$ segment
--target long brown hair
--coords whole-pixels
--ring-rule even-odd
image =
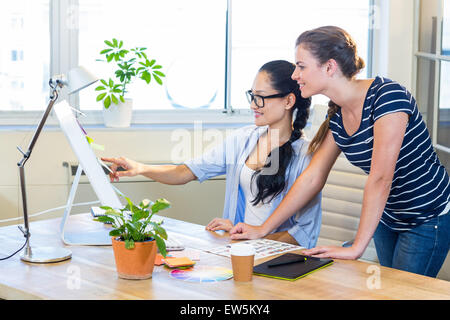
[[[344,30],[335,26],[325,26],[303,32],[296,40],[296,47],[301,45],[313,55],[321,65],[333,58],[337,63],[343,75],[349,79],[353,79],[359,71],[365,67],[364,60],[358,56],[357,51],[356,44],[352,37]],[[330,100],[328,104],[329,108],[327,114],[327,119],[323,122],[315,136],[309,145],[308,152],[311,153],[315,152],[324,139],[329,129],[329,121],[338,111],[340,107]]]
[[[315,152],[318,148],[324,139],[327,133],[328,132],[330,119],[337,113],[340,107],[336,104],[330,100],[328,104],[327,118],[326,119],[321,125],[318,130],[314,137],[311,141],[308,147],[308,154],[311,154]]]

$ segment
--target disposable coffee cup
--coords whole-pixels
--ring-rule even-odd
[[[255,250],[253,246],[246,244],[241,244],[232,244],[230,250],[234,280],[242,282],[251,281],[252,279]]]

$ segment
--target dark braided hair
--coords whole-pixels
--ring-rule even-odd
[[[274,89],[281,93],[289,92],[295,94],[295,103],[292,109],[294,115],[293,126],[293,130],[290,138],[287,142],[271,151],[268,156],[265,164],[262,169],[256,171],[252,177],[252,182],[255,178],[258,192],[253,200],[251,204],[256,205],[260,202],[264,204],[271,201],[282,192],[286,184],[285,177],[286,171],[291,161],[294,151],[291,144],[302,136],[302,130],[306,125],[309,115],[309,110],[311,103],[311,98],[302,98],[298,84],[291,77],[296,65],[284,60],[277,60],[266,63],[260,68],[259,72],[265,71],[268,75]],[[278,160],[278,170],[273,174],[268,173],[269,168],[271,168],[273,159]]]

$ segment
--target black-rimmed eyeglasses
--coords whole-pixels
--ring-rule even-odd
[[[250,104],[254,101],[256,106],[259,108],[263,108],[264,106],[264,101],[265,99],[276,98],[280,98],[285,96],[289,94],[290,93],[280,93],[272,95],[267,96],[263,96],[254,94],[253,93],[251,90],[247,90],[249,91],[246,91],[246,96]]]

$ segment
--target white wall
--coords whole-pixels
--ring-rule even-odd
[[[42,132],[30,158],[25,167],[28,204],[28,210],[30,214],[65,205],[71,186],[69,169],[63,166],[64,162],[78,163],[76,157],[62,132],[56,128],[50,128]],[[149,127],[137,130],[132,128],[118,130],[106,129],[87,129],[90,137],[98,144],[104,145],[106,151],[95,151],[98,156],[124,156],[147,163],[170,163],[173,158],[172,152],[181,146],[181,139],[173,140],[171,134],[185,132],[191,145],[191,156],[195,155],[195,147],[200,153],[215,142],[207,141],[207,137],[195,137],[192,130],[182,129],[176,129],[156,130]],[[205,183],[192,182],[185,186],[163,186],[158,183],[143,178],[137,179],[121,179],[125,182],[117,186],[136,203],[145,198],[155,199],[159,197],[165,197],[173,203],[173,208],[168,211],[171,216],[184,210],[183,216],[192,222],[203,223],[209,222],[210,217],[222,216],[224,186],[216,180]],[[26,151],[34,129],[32,130],[22,130],[0,131],[0,147],[3,152],[1,160],[3,174],[0,184],[0,220],[18,217],[22,217],[22,206],[18,175],[17,162],[23,157],[16,149],[17,145]],[[91,189],[88,185],[81,185],[75,202],[81,202],[97,200]],[[188,207],[188,195],[194,193],[200,194],[204,192],[205,196],[201,202],[193,203],[192,208]],[[61,215],[63,211],[59,209],[56,213],[40,216],[40,218],[47,218]],[[89,206],[73,210],[74,212],[89,211]],[[171,196],[166,196],[159,190],[164,190]],[[226,130],[213,132],[226,134]],[[188,153],[181,157],[191,158]],[[21,219],[12,223],[22,223]],[[198,218],[207,211],[203,218]],[[191,212],[185,212],[191,208]]]

